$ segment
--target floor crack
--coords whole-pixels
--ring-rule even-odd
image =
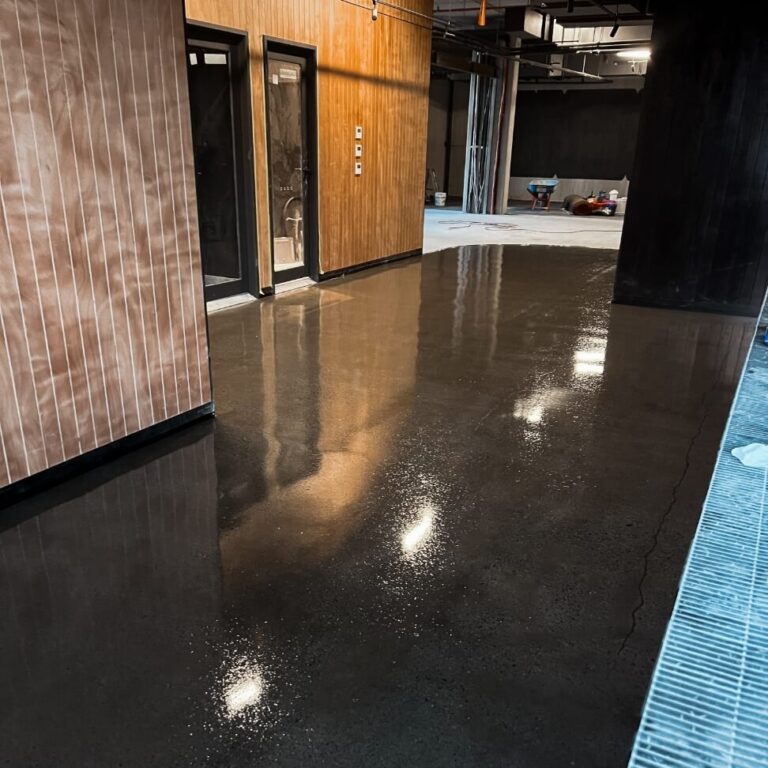
[[[672,489],[670,500],[655,529],[651,545],[648,550],[644,553],[642,574],[638,586],[638,600],[632,611],[632,622],[630,628],[624,637],[617,654],[622,654],[637,627],[637,618],[639,613],[645,605],[645,596],[643,590],[644,584],[648,574],[649,559],[657,547],[665,524],[677,502],[679,491],[689,471],[692,451],[703,430],[704,425],[711,412],[711,406],[706,404],[708,397],[709,392],[703,399],[704,411],[695,432],[690,439],[686,453],[684,466],[681,473]]]

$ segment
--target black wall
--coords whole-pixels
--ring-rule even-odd
[[[768,38],[759,24],[728,19],[727,24],[717,25],[694,4],[669,0],[657,12],[653,36],[653,58],[647,76],[632,183],[619,258],[615,292],[617,302],[755,315],[758,311],[765,291],[768,268],[765,244],[768,237]]]
[[[596,90],[544,91],[525,91],[518,93],[511,176],[532,177],[556,175],[561,178],[578,178],[619,179],[631,176],[641,105],[642,95],[633,90]]]

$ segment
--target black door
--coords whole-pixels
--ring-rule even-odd
[[[256,261],[253,246],[255,239],[250,118],[251,114],[247,65],[247,40],[244,35],[216,30],[196,25],[188,25],[188,68],[200,239],[206,301],[245,292],[256,293]]]
[[[317,182],[316,149],[315,80],[316,74],[314,50],[267,39],[265,43],[265,65],[273,271],[275,284],[308,276],[317,279],[317,227],[316,186]]]

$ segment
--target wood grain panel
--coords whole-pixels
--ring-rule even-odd
[[[197,225],[183,32],[183,7],[179,0],[0,0],[0,192],[0,393],[3,405],[0,415],[0,485],[5,485],[211,401]]]
[[[319,171],[319,242],[320,272],[329,272],[421,248],[431,40],[428,20],[383,7],[377,22],[373,22],[365,0],[262,0],[258,2],[224,2],[220,0],[186,0],[188,19],[248,31],[250,47],[259,266],[261,287],[272,285],[263,57],[263,35],[317,47],[318,69]],[[354,126],[363,125],[363,176],[354,177]],[[400,5],[425,14],[431,13],[432,0],[400,0]]]

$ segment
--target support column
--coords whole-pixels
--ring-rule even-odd
[[[670,0],[657,4],[650,63],[644,92],[637,147],[615,285],[615,302],[752,315],[758,314],[768,279],[768,44],[768,39],[761,25],[733,15],[721,26],[688,1]]]
[[[493,213],[504,214],[508,205],[514,130],[519,73],[519,61],[510,59],[506,61],[504,67],[502,108],[495,186],[495,198],[493,202]],[[516,40],[512,42],[514,48],[519,47],[520,41]]]

